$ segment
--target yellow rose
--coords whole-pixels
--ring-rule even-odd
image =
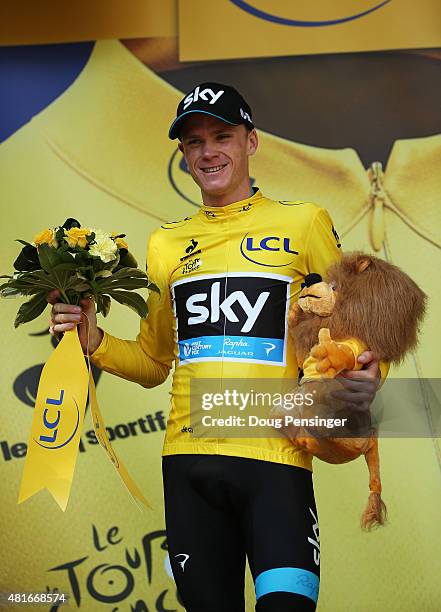
[[[117,238],[116,237],[115,242],[119,249],[127,249],[128,251],[128,245],[126,241],[122,238]]]
[[[55,238],[55,231],[48,228],[36,235],[34,239],[34,243],[37,247],[42,244],[47,244],[52,247],[57,248],[59,244]]]
[[[120,249],[127,249],[128,251],[128,245],[126,241],[122,238],[118,237],[117,236],[121,235],[117,232],[113,232],[111,235],[119,250]]]
[[[87,241],[86,237],[91,234],[90,228],[78,228],[74,227],[69,230],[65,230],[65,239],[70,247],[78,246],[84,249],[87,245]]]

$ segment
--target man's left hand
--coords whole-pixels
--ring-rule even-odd
[[[358,358],[358,362],[363,364],[363,369],[359,370],[346,370],[342,372],[336,377],[345,389],[337,391],[331,392],[331,396],[344,402],[345,407],[362,412],[368,411],[371,403],[374,399],[380,383],[380,378],[379,361],[372,351],[364,351]]]

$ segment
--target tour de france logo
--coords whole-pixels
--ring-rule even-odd
[[[381,2],[367,1],[354,3],[357,7],[352,14],[331,17],[327,16],[320,19],[302,19],[294,17],[297,10],[296,3],[292,2],[292,8],[287,16],[286,2],[279,0],[252,0],[248,1],[244,0],[230,0],[234,5],[253,16],[266,21],[281,25],[299,27],[321,27],[337,25],[347,22],[362,18],[380,9],[391,2],[393,0],[384,0]],[[365,9],[360,11],[360,4],[364,5]],[[336,3],[332,3],[334,11]],[[263,10],[266,6],[269,10]],[[277,10],[279,5],[280,10]]]

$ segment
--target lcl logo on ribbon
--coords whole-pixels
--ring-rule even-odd
[[[46,449],[53,450],[58,449],[68,444],[74,437],[78,429],[80,418],[79,408],[77,403],[74,398],[72,398],[76,409],[76,421],[72,432],[65,441],[55,445],[60,429],[60,422],[62,414],[61,410],[57,409],[57,414],[55,418],[51,420],[49,413],[51,407],[56,406],[61,408],[64,402],[64,411],[67,408],[64,395],[64,389],[61,389],[58,398],[53,398],[47,397],[45,402],[46,406],[42,415],[43,425],[44,429],[51,433],[51,435],[40,434],[39,439],[34,439],[35,442]],[[44,445],[42,442],[49,443]]]

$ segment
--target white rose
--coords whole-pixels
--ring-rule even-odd
[[[110,234],[102,231],[101,230],[91,229],[95,234],[95,243],[90,245],[89,251],[92,256],[98,256],[102,261],[106,263],[115,259],[116,259],[118,249],[116,244],[111,238]]]

